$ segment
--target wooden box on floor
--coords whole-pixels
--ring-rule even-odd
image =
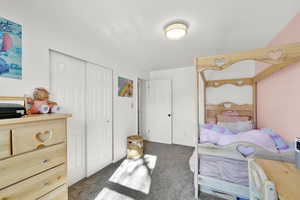
[[[43,115],[37,115],[27,116],[20,118],[0,120],[0,200],[4,200],[8,199],[15,200],[31,200],[38,199],[65,200],[68,198],[67,183],[67,148],[66,143],[67,135],[66,120],[72,115],[62,114],[47,114]]]
[[[141,158],[144,154],[143,136],[129,136],[127,139],[127,158],[130,159],[137,159]]]

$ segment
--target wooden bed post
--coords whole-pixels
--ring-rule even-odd
[[[197,68],[197,64],[196,66],[195,64],[196,84],[196,126],[195,143],[195,153],[194,178],[194,183],[195,199],[199,200],[198,199],[199,197],[199,193],[198,176],[199,167],[198,164],[198,139],[200,130],[199,125],[199,98],[199,74]],[[194,63],[196,64],[196,62]]]
[[[252,86],[253,96],[253,103],[252,101],[253,109],[253,116],[254,128],[257,128],[257,84],[255,81]]]
[[[204,106],[203,110],[204,112],[204,116],[203,120],[204,118],[204,123],[207,123],[207,119],[206,116],[207,118],[206,103],[206,89],[207,81],[206,79],[203,71],[201,71],[198,75],[198,80],[199,78],[199,74],[200,74],[202,81],[202,82],[204,85],[203,89],[205,89],[201,92],[203,92],[203,108]],[[198,90],[199,92],[199,89]]]

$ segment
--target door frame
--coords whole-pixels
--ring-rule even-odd
[[[141,108],[140,110],[141,102],[141,82],[144,81],[148,81],[144,79],[138,77],[137,80],[137,133],[140,137],[141,136],[143,135],[141,131],[141,120],[142,122],[141,118],[142,114],[141,116]]]

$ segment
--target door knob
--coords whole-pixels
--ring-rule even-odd
[[[171,117],[171,114],[168,114],[168,117]]]

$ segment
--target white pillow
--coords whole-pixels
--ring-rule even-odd
[[[227,128],[236,133],[249,131],[253,129],[253,123],[250,121],[244,121],[246,122],[241,121],[239,122],[218,122],[218,125],[224,128]]]

